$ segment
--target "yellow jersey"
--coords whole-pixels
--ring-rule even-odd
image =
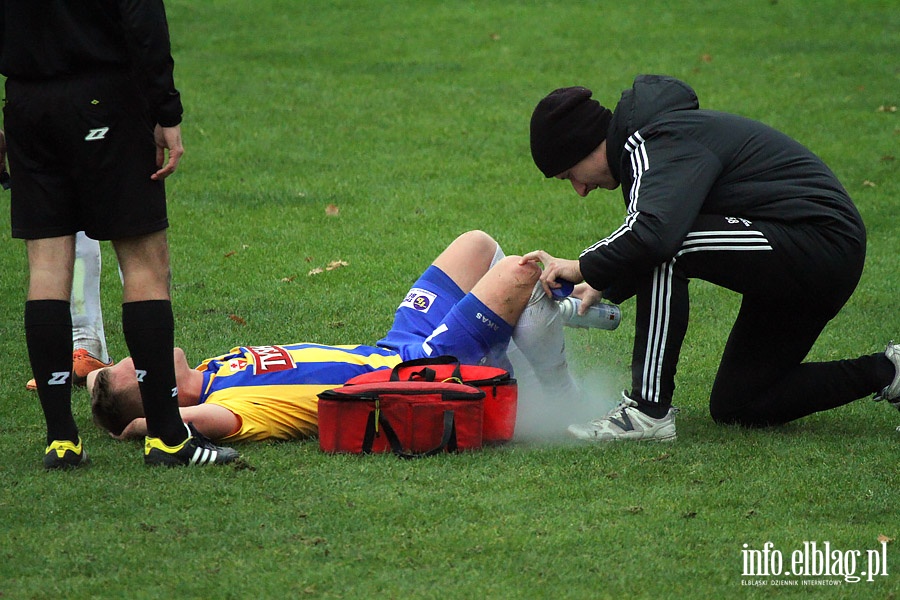
[[[234,348],[227,354],[205,360],[196,368],[204,374],[200,403],[215,404],[225,407],[238,417],[240,424],[224,441],[306,438],[317,434],[317,395],[325,390],[338,387],[354,376],[375,370],[393,367],[402,361],[400,355],[392,350],[362,345],[344,345],[332,346],[309,343],[289,344],[291,345],[245,346]]]

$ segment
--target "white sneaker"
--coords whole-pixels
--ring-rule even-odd
[[[611,411],[605,416],[585,424],[575,424],[568,427],[569,434],[581,440],[598,441],[641,440],[672,441],[676,439],[675,419],[678,409],[672,406],[666,415],[659,419],[655,419],[643,413],[637,409],[638,403],[623,393],[622,401]]]
[[[892,383],[881,390],[873,399],[877,401],[886,400],[900,411],[900,344],[895,344],[892,340],[887,346],[884,354],[894,365],[896,369],[896,373]]]

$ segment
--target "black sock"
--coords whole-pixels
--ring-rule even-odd
[[[637,400],[638,406],[638,410],[654,419],[662,419],[668,412],[670,407],[661,405],[657,403],[648,402],[641,400]]]
[[[69,440],[77,444],[79,432],[71,410],[72,324],[69,302],[60,300],[32,300],[25,303],[24,321],[27,347],[31,366],[47,427],[47,443],[57,440]]]
[[[177,445],[186,439],[187,431],[179,414],[173,357],[174,335],[174,321],[171,302],[165,299],[122,303],[122,319],[123,333],[138,375],[139,384],[149,435],[160,438],[166,445]]]

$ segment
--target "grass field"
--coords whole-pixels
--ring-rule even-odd
[[[813,349],[810,359],[829,360],[876,352],[900,332],[897,297],[900,244],[900,179],[897,175],[900,11],[888,0],[776,0],[614,3],[259,0],[167,0],[177,79],[185,104],[185,159],[169,185],[176,341],[196,362],[237,345],[303,341],[373,343],[388,329],[394,309],[417,274],[458,232],[485,228],[512,254],[541,248],[570,258],[620,224],[624,210],[619,191],[578,198],[565,183],[544,181],[528,154],[528,120],[535,102],[555,87],[582,84],[611,106],[637,73],[666,73],[685,79],[697,90],[702,105],[763,120],[804,142],[828,162],[854,198],[869,228],[868,262],[859,289]],[[735,295],[699,282],[692,285],[692,319],[677,379],[678,441],[670,445],[583,446],[566,442],[557,430],[498,449],[410,462],[388,457],[325,456],[313,442],[243,444],[244,468],[145,469],[139,444],[112,441],[91,425],[87,394],[78,390],[72,403],[94,466],[79,472],[49,473],[40,468],[44,428],[36,395],[23,390],[29,376],[22,321],[27,272],[23,243],[0,235],[0,351],[0,598],[687,598],[796,596],[811,592],[804,580],[839,584],[812,588],[816,597],[897,598],[900,594],[899,413],[865,400],[776,429],[751,432],[712,424],[706,399],[737,304]],[[853,584],[840,577],[743,577],[745,550],[762,550],[768,541],[790,567],[792,552],[827,543],[845,559],[861,551],[855,572],[865,571],[866,550],[885,550],[885,573]],[[628,383],[633,303],[626,303],[618,331],[568,332],[572,368],[604,401]],[[111,250],[105,246],[104,305],[111,355],[127,354],[119,322],[120,287]],[[348,266],[316,275],[307,273],[336,259]]]

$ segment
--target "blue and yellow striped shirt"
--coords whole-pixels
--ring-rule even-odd
[[[395,351],[364,345],[347,345],[331,346],[308,343],[285,345],[236,347],[227,354],[205,360],[196,368],[204,374],[200,403],[222,405],[240,419],[240,427],[224,439],[228,441],[301,438],[317,435],[317,395],[325,390],[337,387],[356,375],[384,368],[392,368],[402,360]]]

